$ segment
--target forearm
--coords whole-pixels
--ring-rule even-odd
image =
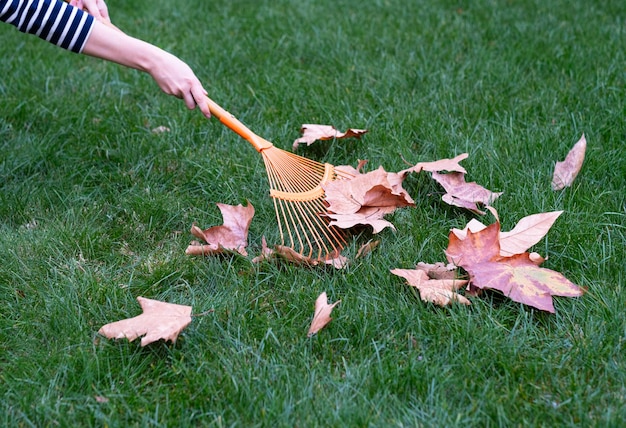
[[[127,35],[124,33],[100,22],[95,22],[90,35],[85,44],[82,53],[91,56],[114,62],[121,65],[150,73],[158,66],[159,59],[170,54],[153,45],[143,41]]]
[[[184,100],[188,108],[192,109],[197,105],[206,117],[210,117],[207,96],[202,84],[188,65],[177,57],[151,44],[127,35],[115,27],[96,21],[83,50],[84,54],[99,58],[148,73],[165,93],[175,96]]]

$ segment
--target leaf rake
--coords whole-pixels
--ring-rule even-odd
[[[263,157],[280,232],[282,245],[290,248],[301,255],[312,259],[327,260],[336,258],[346,243],[343,230],[329,224],[331,220],[324,214],[327,212],[323,185],[331,180],[351,178],[352,174],[341,170],[328,163],[320,163],[278,148],[268,141],[255,134],[230,113],[209,98],[209,109],[223,124],[249,142]]]

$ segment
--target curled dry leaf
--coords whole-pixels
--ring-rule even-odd
[[[369,254],[380,244],[380,240],[372,241],[374,240],[369,240],[369,241],[361,246],[357,252],[357,253],[355,257],[356,259],[367,256]]]
[[[310,124],[303,124],[301,130],[303,136],[295,140],[293,144],[293,151],[297,150],[298,146],[305,143],[309,145],[318,140],[340,139],[354,137],[359,138],[368,131],[364,129],[349,129],[345,132],[341,132],[332,126],[328,125]]]
[[[262,237],[262,245],[261,254],[252,260],[253,263],[258,263],[265,260],[269,260],[274,257],[279,257],[292,263],[297,265],[312,266],[316,266],[322,264],[330,265],[338,269],[341,269],[347,266],[348,259],[340,254],[332,254],[328,257],[324,259],[312,259],[314,258],[304,256],[289,247],[280,245],[276,245],[273,249],[268,247],[265,237]]]
[[[191,229],[191,233],[198,238],[206,242],[207,244],[202,244],[195,241],[190,244],[186,250],[186,254],[191,255],[208,255],[220,253],[226,250],[235,251],[245,256],[247,255],[246,249],[248,232],[255,210],[251,203],[246,206],[239,205],[235,206],[220,203],[216,203],[222,214],[224,222],[222,226],[214,226],[205,230],[193,225]]]
[[[144,313],[133,318],[126,319],[107,324],[101,327],[98,333],[110,339],[115,339],[126,338],[130,341],[134,340],[138,337],[143,336],[141,340],[141,346],[163,339],[167,341],[175,342],[180,332],[191,323],[191,317],[192,307],[158,301],[141,297],[136,297]]]
[[[553,175],[552,185],[552,189],[556,191],[571,186],[581,169],[584,161],[587,143],[584,133],[576,144],[575,144],[566,157],[564,161],[556,163]]]
[[[408,284],[418,289],[421,299],[426,302],[431,302],[437,305],[442,306],[448,305],[454,302],[469,305],[470,301],[466,298],[455,291],[468,284],[468,280],[450,279],[431,279],[425,270],[418,268],[416,269],[395,269],[391,270],[392,274],[402,277],[406,279]]]
[[[443,201],[451,205],[467,209],[478,214],[485,214],[478,208],[478,204],[487,206],[492,204],[502,193],[493,192],[474,182],[467,183],[465,180],[465,174],[460,172],[453,172],[442,174],[436,172],[432,172],[432,178],[444,187],[447,193],[442,198]]]
[[[457,172],[465,174],[467,171],[458,163],[468,157],[467,152],[450,159],[445,159],[429,162],[420,162],[412,167],[399,172],[399,174],[404,175],[412,172],[417,173],[422,171],[437,172],[447,171],[450,172]]]
[[[342,228],[349,228],[359,225],[371,225],[376,233],[386,227],[394,227],[390,222],[383,220],[383,216],[393,212],[397,207],[414,206],[414,201],[402,187],[402,180],[398,174],[386,172],[382,167],[376,170],[365,174],[360,174],[349,180],[335,180],[324,185],[325,199],[328,204],[329,217],[333,220],[330,224]]]
[[[455,265],[451,263],[445,264],[441,262],[438,262],[434,264],[428,264],[423,262],[419,262],[415,268],[421,270],[427,274],[429,278],[434,279],[456,279],[456,273],[457,269]]]
[[[326,292],[322,292],[317,298],[315,304],[315,310],[313,318],[307,336],[310,337],[315,334],[327,325],[332,319],[330,315],[334,307],[342,301],[340,299],[332,304],[329,304]]]
[[[393,211],[387,210],[383,208],[371,207],[364,208],[353,214],[326,214],[333,221],[329,222],[331,226],[336,226],[343,229],[348,229],[360,225],[372,227],[372,233],[377,234],[385,228],[388,227],[395,231],[395,226],[390,222],[383,219],[383,216]]]

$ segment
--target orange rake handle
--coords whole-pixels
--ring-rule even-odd
[[[208,102],[209,109],[212,115],[216,117],[226,126],[247,141],[259,152],[261,152],[266,149],[273,147],[273,144],[257,135],[248,128],[233,115],[224,109],[212,100],[209,97]]]

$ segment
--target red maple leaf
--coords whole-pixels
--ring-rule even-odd
[[[555,312],[551,296],[578,297],[584,293],[584,289],[571,282],[560,273],[555,271],[537,266],[531,259],[529,253],[525,253],[508,257],[500,258],[495,260],[464,266],[469,274],[473,286],[483,289],[493,289],[501,291],[504,295],[515,301],[543,310],[553,313]]]
[[[525,304],[550,312],[555,312],[551,296],[561,296],[572,297],[581,296],[585,290],[570,281],[561,274],[551,270],[539,267],[537,261],[532,259],[530,253],[526,252],[508,257],[501,256],[500,241],[500,223],[498,222],[476,232],[468,229],[466,236],[462,239],[451,231],[449,238],[449,245],[446,252],[449,261],[466,270],[470,276],[470,286],[482,289],[493,289],[501,291],[504,295],[515,301]]]

